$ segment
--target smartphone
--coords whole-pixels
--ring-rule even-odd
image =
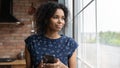
[[[44,55],[43,58],[43,62],[46,63],[55,63],[56,58],[54,56],[50,55]]]

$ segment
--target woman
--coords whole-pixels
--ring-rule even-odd
[[[26,47],[25,46],[26,62],[26,67],[29,68],[76,68],[76,53],[75,51],[78,45],[77,44],[73,39],[64,35],[60,35],[59,33],[62,29],[67,23],[68,14],[68,10],[64,5],[53,2],[47,2],[47,3],[40,5],[37,10],[34,17],[36,23],[37,29],[37,33],[28,37],[25,41]],[[44,63],[43,58],[44,55],[51,55],[58,59],[54,60],[54,63]]]

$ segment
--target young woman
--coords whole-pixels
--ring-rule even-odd
[[[62,29],[67,23],[68,14],[68,10],[64,5],[56,3],[57,2],[47,2],[47,3],[40,5],[35,14],[35,20],[37,28],[37,33],[33,35],[32,35],[25,39],[25,43],[26,45],[25,49],[26,65],[27,68],[76,68],[76,53],[75,51],[78,45],[77,44],[73,39],[64,35],[60,35],[59,33]],[[54,59],[54,63],[44,63],[43,58],[44,55],[50,55],[55,57],[56,59],[55,61]]]

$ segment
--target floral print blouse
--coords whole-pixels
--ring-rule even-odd
[[[78,44],[74,41],[75,40],[71,38],[64,35],[61,35],[61,37],[57,39],[52,39],[48,38],[43,35],[33,34],[35,35],[32,35],[25,39],[25,43],[28,50],[30,54],[31,58],[31,63],[33,67],[33,68],[37,68],[37,67],[41,61],[44,55],[53,55],[55,57],[60,59],[61,61],[62,62],[66,65],[68,65],[68,61],[69,59],[72,55],[75,50],[78,46]]]

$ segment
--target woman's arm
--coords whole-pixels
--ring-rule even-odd
[[[72,55],[69,60],[69,68],[76,68],[76,63],[77,65],[76,58],[76,50]]]
[[[25,46],[25,56],[26,64],[26,68],[31,68],[32,66],[31,65],[31,61],[30,54],[27,48]]]

